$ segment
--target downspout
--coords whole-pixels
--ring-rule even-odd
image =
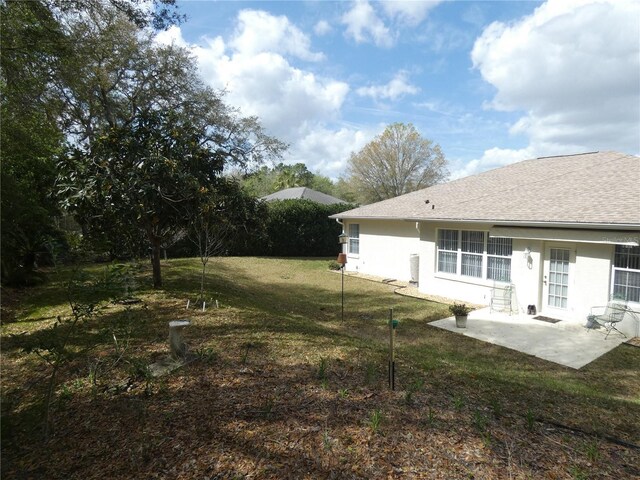
[[[342,226],[342,234],[345,234],[344,227],[344,223],[338,218],[335,219],[338,224]],[[347,253],[345,252],[345,248],[342,244],[341,246],[341,253]]]

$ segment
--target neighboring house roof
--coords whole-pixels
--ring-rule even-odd
[[[304,199],[327,205],[342,203],[348,203],[343,200],[321,192],[316,191],[306,187],[296,187],[282,190],[263,197],[261,199],[267,201],[297,199]]]
[[[582,154],[540,158],[524,161],[431,187],[390,199],[333,215],[332,218],[357,219],[394,219],[448,221],[481,221],[502,224],[514,223],[568,225],[574,224],[599,226],[608,225],[640,227],[640,157],[614,152],[593,152]]]

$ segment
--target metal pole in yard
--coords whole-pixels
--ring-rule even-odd
[[[389,330],[390,340],[389,363],[389,387],[393,390],[395,390],[395,364],[394,341],[395,331],[393,323],[393,307],[389,311]]]
[[[345,266],[343,263],[341,270],[342,290],[341,312],[341,320],[343,323],[344,319],[344,270]]]

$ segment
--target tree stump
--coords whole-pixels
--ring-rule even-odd
[[[169,322],[169,341],[172,359],[180,360],[186,358],[187,346],[183,339],[182,330],[191,324],[189,320],[177,320]]]

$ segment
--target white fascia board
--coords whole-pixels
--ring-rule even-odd
[[[603,229],[584,229],[532,228],[513,226],[495,226],[489,229],[489,237],[515,238],[519,239],[553,241],[566,241],[583,243],[610,244],[637,246],[640,244],[640,232],[636,231],[627,231]]]

